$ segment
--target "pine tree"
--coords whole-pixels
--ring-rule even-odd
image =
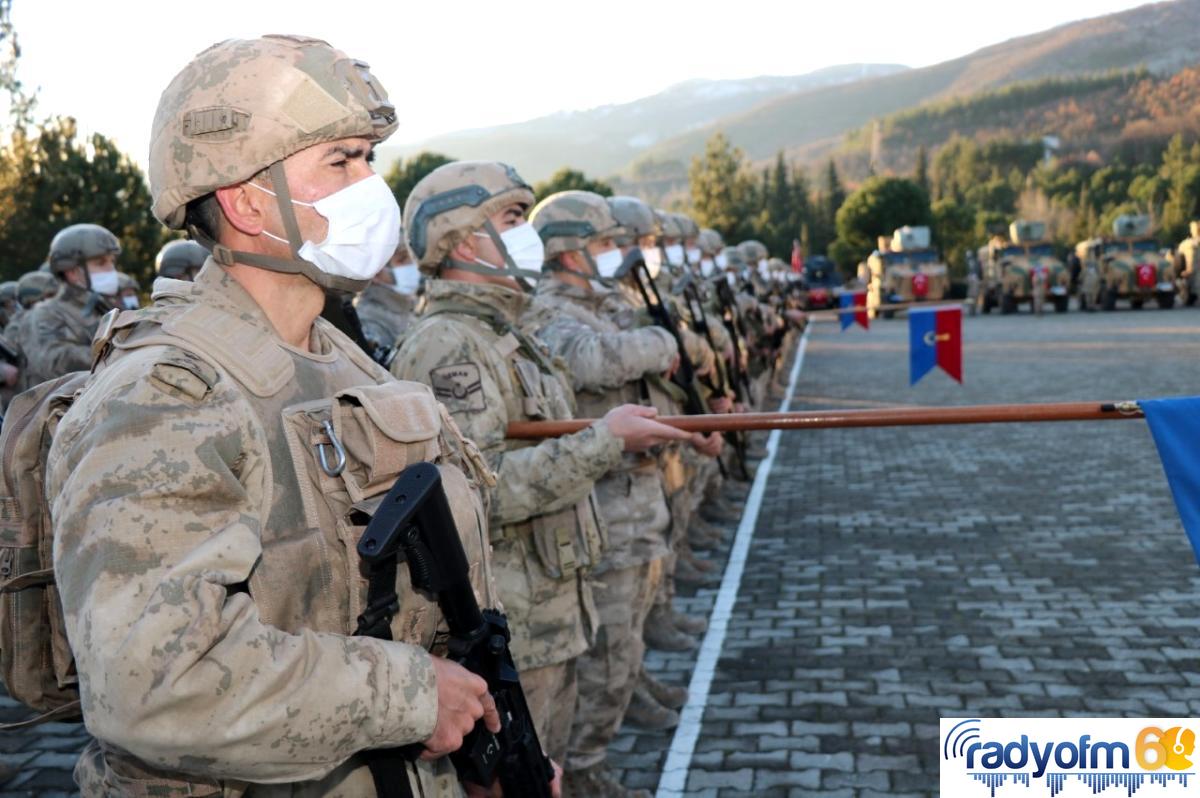
[[[724,134],[718,132],[707,141],[704,154],[693,158],[689,170],[689,184],[694,218],[700,226],[715,228],[730,244],[751,237],[751,221],[754,216],[755,194],[753,181],[744,170],[745,158],[741,150],[734,147]]]

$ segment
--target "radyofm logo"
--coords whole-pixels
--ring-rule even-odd
[[[992,795],[1009,780],[1030,787],[1032,780],[1045,780],[1052,796],[1069,794],[1072,782],[1093,796],[1110,786],[1124,787],[1129,795],[1147,783],[1161,787],[1157,795],[1179,794],[1161,790],[1186,789],[1189,779],[1198,778],[1193,771],[1197,723],[1191,719],[974,719],[942,719],[942,795],[958,794],[947,789],[961,790],[968,784],[983,785]]]

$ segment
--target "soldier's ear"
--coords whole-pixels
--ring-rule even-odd
[[[237,230],[247,235],[256,236],[263,232],[266,220],[266,202],[275,202],[274,198],[264,192],[253,190],[243,182],[236,185],[217,189],[215,196],[228,223]]]
[[[474,263],[478,256],[478,251],[474,234],[468,234],[461,239],[452,249],[450,253],[450,257],[456,260],[467,263]]]

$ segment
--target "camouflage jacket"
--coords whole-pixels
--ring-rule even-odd
[[[355,305],[366,339],[386,351],[390,351],[396,344],[404,330],[411,324],[416,303],[415,298],[396,292],[390,286],[372,283],[357,298]]]
[[[616,311],[620,300],[608,291],[590,291],[551,277],[540,282],[526,324],[554,355],[566,360],[576,393],[576,402],[581,415],[597,417],[623,403],[649,401],[649,387],[644,378],[654,379],[669,369],[678,352],[675,340],[669,333],[655,325],[624,330],[606,312]],[[621,466],[600,479],[595,486],[601,512],[609,531],[609,548],[598,571],[633,567],[666,555],[665,533],[670,521],[657,462],[653,455],[626,453]]]
[[[85,722],[97,739],[85,752],[75,773],[86,795],[375,795],[372,781],[357,752],[418,742],[431,735],[439,712],[430,649],[441,617],[436,607],[407,588],[407,572],[397,580],[402,607],[392,626],[394,642],[350,636],[367,594],[354,547],[363,528],[351,525],[349,503],[387,488],[383,462],[441,461],[447,484],[468,485],[471,452],[423,386],[396,382],[323,319],[314,323],[308,352],[283,343],[255,301],[211,259],[193,283],[159,279],[153,307],[108,316],[98,335],[102,348],[97,370],[56,431],[46,470],[54,530],[55,571],[79,673]],[[467,487],[452,502],[481,604],[495,604],[487,578],[486,541],[477,521],[483,505]],[[409,773],[426,795],[456,796],[461,790],[447,760],[415,765]],[[395,438],[414,442],[397,451],[362,445],[378,428],[353,432],[374,407]],[[340,479],[321,472],[316,449],[329,448],[334,428],[351,455]],[[365,487],[372,467],[380,487]]]
[[[581,566],[599,560],[603,530],[595,511],[592,492],[595,481],[620,463],[623,445],[602,422],[575,434],[536,443],[506,439],[506,428],[511,421],[565,419],[573,416],[570,388],[560,368],[551,363],[548,352],[521,329],[520,320],[528,305],[527,295],[500,286],[434,279],[427,283],[427,305],[423,316],[405,333],[390,369],[396,377],[429,383],[467,437],[478,445],[498,479],[491,497],[489,524],[493,550],[493,570],[513,634],[512,647],[519,668],[535,668],[568,661],[587,649],[595,620],[590,591]]]
[[[55,296],[34,306],[20,324],[21,333],[19,344],[26,360],[22,378],[22,387],[27,388],[74,371],[88,370],[92,363],[91,343],[100,319],[111,308],[103,298],[88,290],[65,282]]]

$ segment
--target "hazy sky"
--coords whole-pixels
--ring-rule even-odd
[[[301,33],[324,38],[350,55],[368,61],[401,110],[401,125],[392,142],[416,141],[442,132],[519,121],[543,114],[633,100],[687,79],[799,74],[838,63],[879,62],[924,66],[959,56],[984,46],[1075,20],[1141,5],[1129,0],[1005,0],[983,15],[979,4],[957,0],[910,0],[906,2],[759,0],[724,2],[647,0],[480,2],[473,0],[427,0],[384,3],[253,0],[156,0],[13,0],[13,18],[23,51],[19,74],[27,85],[40,87],[40,112],[75,115],[83,128],[111,136],[138,161],[144,163],[150,125],[160,92],[192,55],[218,40],[272,33]]]

